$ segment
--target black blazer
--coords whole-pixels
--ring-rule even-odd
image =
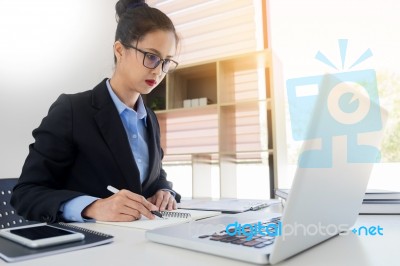
[[[29,146],[29,151],[18,182],[13,191],[11,203],[18,213],[29,220],[48,222],[55,222],[61,220],[59,208],[62,203],[78,196],[87,195],[102,198],[112,196],[106,188],[109,184],[119,189],[127,189],[146,198],[151,196],[160,189],[172,189],[166,178],[166,174],[162,167],[163,152],[160,143],[160,131],[158,121],[153,111],[146,107],[147,113],[147,127],[149,139],[148,145],[150,158],[150,165],[149,176],[144,183],[140,185],[139,171],[134,159],[124,127],[114,103],[108,93],[105,79],[92,90],[70,95],[62,94],[50,108],[48,114],[42,121],[39,127],[33,131],[34,143]],[[180,197],[177,193],[175,198],[179,203]]]

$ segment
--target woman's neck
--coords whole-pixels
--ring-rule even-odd
[[[135,109],[137,100],[138,100],[140,94],[137,92],[131,89],[120,79],[114,74],[110,80],[110,84],[113,91],[124,104],[133,109]]]

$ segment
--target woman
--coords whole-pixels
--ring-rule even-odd
[[[173,60],[179,40],[172,22],[166,15],[157,9],[150,7],[142,1],[121,1],[116,2],[116,10],[118,23],[114,46],[115,71],[110,79],[105,79],[92,90],[70,95],[61,95],[51,107],[48,114],[37,129],[33,131],[35,142],[31,145],[18,183],[14,189],[11,202],[19,214],[30,220],[46,222],[99,220],[106,221],[130,221],[138,219],[143,215],[150,219],[155,218],[151,211],[169,209],[176,209],[176,203],[180,197],[171,187],[161,163],[163,152],[160,145],[160,131],[156,115],[143,104],[141,94],[148,94],[160,83],[167,73],[175,69],[178,63]],[[121,190],[114,194],[107,190],[108,184]]]

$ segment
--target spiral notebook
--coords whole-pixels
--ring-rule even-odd
[[[130,227],[134,228],[147,230],[165,227],[177,224],[186,223],[191,221],[198,220],[215,216],[222,214],[220,211],[210,211],[188,210],[174,210],[172,211],[160,211],[165,219],[157,217],[155,219],[151,220],[143,216],[140,220],[129,222],[112,222],[96,221],[96,223],[119,226]]]
[[[80,227],[65,223],[51,224],[53,226],[74,231],[79,232],[85,235],[84,240],[57,245],[38,249],[32,249],[12,241],[5,238],[0,237],[0,258],[8,262],[14,262],[36,258],[51,255],[82,249],[104,244],[109,243],[113,241],[113,236],[99,232]]]

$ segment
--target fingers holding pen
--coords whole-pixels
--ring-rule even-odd
[[[128,196],[127,194],[130,194],[125,190],[121,190],[121,191],[115,194],[110,197],[109,198],[111,202],[111,212],[120,217],[123,216],[127,216],[132,218],[129,220],[137,220],[141,218],[142,212],[146,212],[141,207],[139,202],[131,200]]]
[[[139,195],[127,190],[122,190],[120,191],[125,194],[122,194],[127,197],[128,201],[127,199],[126,206],[128,207],[139,211],[141,215],[142,215],[150,219],[154,219],[156,217],[150,212],[158,210],[158,208],[150,202],[146,200],[143,196]]]
[[[149,219],[153,219],[156,217],[149,211],[158,209],[157,207],[146,200],[143,196],[139,195],[127,190],[123,190],[112,192],[117,193],[107,198],[97,200],[85,208],[82,213],[85,217],[103,221],[130,221],[140,219],[142,215]]]

